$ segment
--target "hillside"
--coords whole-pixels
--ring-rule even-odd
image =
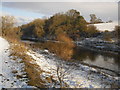
[[[116,25],[118,25],[118,23],[116,22],[112,22],[114,23],[104,23],[94,24],[97,28],[98,29],[101,31],[106,31],[104,30],[113,31]]]

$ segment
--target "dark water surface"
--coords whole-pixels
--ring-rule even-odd
[[[72,58],[75,60],[77,60],[77,62],[81,61],[88,64],[93,65],[100,67],[101,67],[112,70],[118,72],[120,71],[119,68],[120,70],[120,56],[117,54],[110,53],[100,52],[95,51],[91,50],[81,47],[78,47],[78,46],[74,49],[74,53]]]

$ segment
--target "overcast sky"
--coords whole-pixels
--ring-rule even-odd
[[[111,20],[116,21],[118,20],[118,3],[116,2],[2,2],[2,10],[3,14],[5,13],[10,14],[16,16],[28,17],[33,18],[41,18],[45,16],[45,17],[49,17],[56,13],[61,12],[65,12],[71,9],[75,9],[79,11],[82,16],[84,16],[84,17],[88,22],[90,19],[89,15],[92,14],[97,14],[95,15],[105,21]]]

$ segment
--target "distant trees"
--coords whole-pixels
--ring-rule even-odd
[[[41,37],[44,35],[44,20],[42,19],[35,19],[35,20],[25,25],[23,25],[21,26],[21,30],[23,33],[22,37],[29,37],[33,38],[34,36],[34,38],[38,37],[36,38]]]
[[[120,26],[115,26],[115,30],[117,38],[120,39]]]
[[[110,31],[106,30],[103,32],[103,39],[107,41],[111,41],[113,38],[117,40],[119,45],[120,43],[120,26],[118,24],[116,27],[115,25],[114,31]]]
[[[111,20],[109,20],[105,23],[112,23],[114,21]]]
[[[90,19],[91,17],[90,22],[91,23],[93,24],[98,23],[103,23],[103,21],[99,18],[97,18],[95,14],[90,14]]]
[[[103,35],[103,40],[107,41],[111,41],[112,35],[108,30],[106,30]]]
[[[12,42],[16,42],[16,41],[20,40],[20,35],[21,37],[22,32],[19,31],[21,30],[19,26],[18,27],[15,25],[17,21],[15,17],[13,16],[1,16],[0,19],[1,23],[0,30],[2,34],[2,36],[6,38],[8,40]]]
[[[91,37],[95,36],[95,34],[99,33],[98,29],[93,25],[88,25],[87,30],[85,32],[87,33],[87,37]]]
[[[9,34],[10,30],[13,29],[16,21],[14,17],[12,16],[1,16],[0,19],[2,26],[1,24],[2,35],[5,36],[8,34]]]
[[[44,23],[45,25],[44,20],[40,19],[37,19],[32,22],[34,25],[34,33],[35,33],[37,37],[42,37],[44,34]]]
[[[72,9],[66,12],[67,17],[68,16],[74,18],[76,18],[80,16],[80,12],[79,12],[76,10]]]
[[[82,16],[79,14],[81,13],[76,10],[72,9],[64,13],[58,13],[47,19],[37,19],[25,25],[23,25],[21,26],[21,30],[23,33],[23,37],[27,37],[36,38],[44,37],[48,39],[53,39],[55,40],[60,33],[65,34],[70,38],[72,38],[74,40],[78,40],[82,37],[90,37],[96,34],[97,32],[98,34],[98,31],[95,26],[89,26],[87,22],[86,21],[83,16]],[[92,21],[97,20],[98,20],[95,15],[91,15]]]
[[[90,14],[90,19],[91,17],[90,22],[91,23],[95,23],[95,22],[97,18],[95,14]]]
[[[74,39],[76,39],[78,35],[79,38],[79,36],[81,31],[85,31],[83,30],[87,29],[87,24],[85,20],[80,14],[79,12],[73,9],[69,10],[68,12],[64,13],[60,13],[56,14],[50,18],[51,19],[46,20],[45,29],[47,35],[53,35],[58,36],[56,35],[60,32],[66,32],[64,33],[68,34],[68,36]]]

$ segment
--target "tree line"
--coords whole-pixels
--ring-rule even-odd
[[[37,19],[27,24],[21,26],[21,32],[23,32],[22,38],[23,37],[29,37],[40,38],[44,37],[48,39],[55,39],[60,33],[60,35],[65,34],[69,37],[73,39],[74,40],[76,40],[80,38],[81,37],[90,37],[95,35],[99,33],[99,32],[96,27],[92,25],[88,25],[87,21],[85,20],[83,16],[82,16],[79,14],[81,13],[76,10],[72,9],[64,13],[58,13],[47,19]]]
[[[36,19],[31,22],[27,24],[22,25],[17,27],[14,26],[15,22],[16,22],[14,17],[12,16],[3,16],[0,18],[2,23],[1,29],[3,37],[4,36],[13,36],[11,35],[15,36],[17,34],[22,38],[42,38],[51,39],[55,40],[58,36],[61,37],[64,35],[67,37],[72,39],[73,40],[78,40],[82,38],[97,37],[100,33],[94,25],[90,25],[84,18],[77,10],[72,9],[64,13],[58,13],[54,15],[49,18],[45,19]],[[115,31],[116,31],[116,35],[120,40],[119,26],[116,26]]]

